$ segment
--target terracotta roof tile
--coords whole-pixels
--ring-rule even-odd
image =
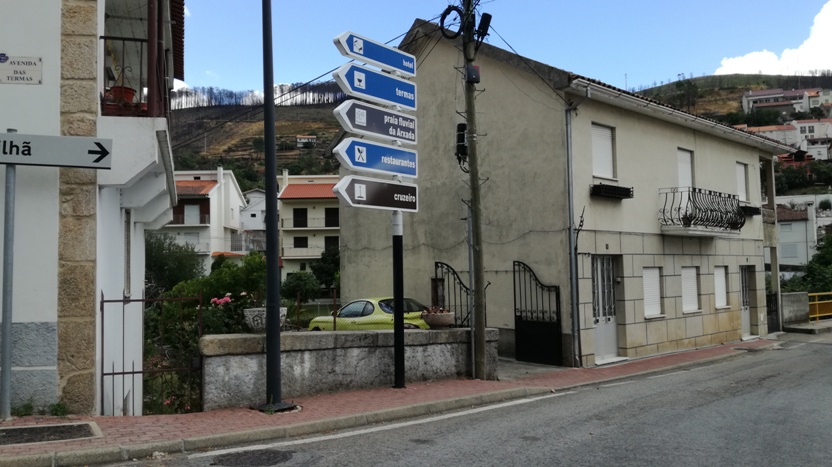
[[[177,195],[182,196],[205,196],[219,183],[214,180],[176,180],[175,184],[176,184]]]
[[[332,190],[335,184],[331,183],[318,183],[316,184],[293,184],[287,185],[281,193],[278,199],[332,199],[337,197]]]
[[[783,205],[777,205],[777,218],[778,222],[787,221],[808,220],[808,212],[804,210],[800,211],[792,209],[790,207]]]

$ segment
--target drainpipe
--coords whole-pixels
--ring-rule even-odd
[[[578,368],[582,367],[581,358],[580,327],[580,322],[578,298],[577,261],[577,248],[575,235],[574,216],[573,172],[572,133],[572,112],[577,106],[572,102],[565,110],[566,128],[567,179],[568,205],[568,238],[569,260],[570,294],[570,303],[571,319],[573,367]]]

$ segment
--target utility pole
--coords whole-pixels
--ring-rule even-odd
[[[467,135],[469,180],[471,193],[471,211],[473,263],[473,280],[471,287],[474,297],[474,308],[473,312],[474,320],[474,379],[486,380],[486,357],[484,283],[484,273],[481,222],[481,203],[479,173],[477,154],[477,132],[475,102],[476,84],[471,77],[474,67],[476,51],[474,0],[463,0],[463,51],[465,59],[465,109],[467,125]]]

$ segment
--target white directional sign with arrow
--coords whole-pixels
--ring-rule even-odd
[[[414,184],[391,182],[372,178],[349,175],[344,177],[332,188],[337,197],[351,206],[376,209],[413,212],[418,212],[418,186]]]
[[[0,164],[34,165],[41,166],[73,167],[99,169],[111,169],[112,140],[89,137],[56,136],[36,135],[27,135],[15,133],[0,134]]]

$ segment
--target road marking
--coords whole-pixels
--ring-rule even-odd
[[[439,421],[512,406],[528,403],[575,393],[574,390],[565,392],[505,402],[497,404],[427,418],[364,429],[348,432],[303,439],[237,448],[233,448],[189,455],[188,459],[216,456],[226,454],[265,449],[271,449],[338,439],[377,432]]]
[[[647,377],[647,379],[651,379],[660,378],[673,375],[682,374],[688,372],[683,370],[684,371],[679,371],[661,374],[659,375],[651,376]]]
[[[791,349],[795,349],[803,346],[807,344],[805,343],[799,343],[801,344],[797,344],[791,347]]]
[[[628,384],[635,382],[636,381],[626,381],[622,382],[619,382],[601,385],[599,387],[605,388],[608,387],[618,386]]]

